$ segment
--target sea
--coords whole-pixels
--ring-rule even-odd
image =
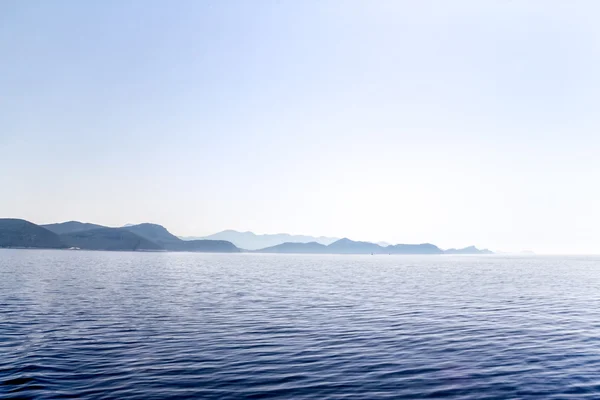
[[[466,399],[600,399],[600,257],[590,256],[298,255],[165,253],[0,249],[0,399]]]

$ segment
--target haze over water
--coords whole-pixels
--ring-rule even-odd
[[[600,299],[600,257],[416,256],[353,256],[103,252],[34,250],[0,250],[0,398],[158,399],[191,397],[213,399],[268,398],[405,399],[438,397],[456,399],[533,398],[596,398],[600,387],[600,311],[597,304]]]
[[[179,1],[139,0],[94,2],[70,0],[40,1],[4,0],[0,2],[0,169],[2,176],[1,216],[24,219],[39,224],[76,220],[110,226],[151,222],[166,226],[178,236],[204,236],[228,229],[261,233],[291,233],[393,243],[434,243],[443,248],[461,248],[470,245],[511,252],[526,250],[552,254],[598,254],[600,185],[595,184],[600,174],[600,73],[600,2],[591,0],[564,1],[550,0],[331,0]]]

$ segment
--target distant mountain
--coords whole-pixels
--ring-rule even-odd
[[[132,232],[165,248],[171,247],[174,244],[178,244],[184,241],[171,233],[161,225],[149,223],[143,223],[136,225],[127,225],[121,228],[122,229]]]
[[[343,238],[326,246],[315,242],[309,243],[285,243],[255,251],[262,253],[305,253],[328,254],[441,254],[444,252],[436,246],[431,244],[404,244],[384,246],[369,242],[353,241],[347,238]]]
[[[0,219],[0,247],[37,248],[64,248],[65,246],[61,241],[57,234],[47,229],[22,219]]]
[[[197,240],[185,241],[178,238],[160,225],[147,223],[116,228],[105,227],[101,225],[71,221],[41,226],[19,219],[0,219],[0,247],[31,248],[75,248],[89,250],[109,250],[132,251],[140,250],[151,251],[229,252],[240,252],[240,249],[230,242],[221,240]]]
[[[426,243],[422,244],[400,244],[387,246],[385,249],[388,253],[393,254],[441,254],[444,252],[440,248],[432,244]]]
[[[97,228],[89,230],[72,232],[60,235],[61,240],[69,247],[91,250],[118,250],[122,251],[147,250],[155,250],[153,251],[163,250],[163,247],[157,244],[123,228]]]
[[[161,225],[148,223],[129,225],[119,228],[103,228],[79,231],[61,235],[62,241],[70,247],[77,247],[82,249],[97,250],[154,250],[206,252],[239,252],[240,250],[230,242],[205,240],[191,241],[184,241],[172,234]]]
[[[347,238],[337,239],[329,237],[315,237],[300,235],[279,234],[273,235],[257,235],[251,232],[224,231],[201,239],[192,239],[184,240],[174,235],[161,225],[148,223],[111,228],[96,224],[71,221],[40,226],[21,219],[0,219],[0,247],[43,248],[60,248],[71,247],[92,250],[125,250],[215,252],[241,252],[240,247],[256,252],[267,253],[359,254],[493,254],[489,249],[481,249],[471,246],[460,249],[449,249],[445,251],[430,243],[388,245],[384,242],[375,243],[351,240]],[[257,248],[260,243],[275,243],[273,245]]]
[[[374,243],[357,241],[353,241],[347,238],[343,238],[327,246],[328,253],[341,254],[360,254],[379,253],[383,253],[383,248],[380,246]]]
[[[144,238],[157,244],[166,250],[173,251],[211,252],[238,252],[241,250],[230,242],[222,240],[193,240],[185,241],[170,233],[167,229],[160,225],[148,223],[141,223],[143,224],[125,226],[121,228],[130,231]]]
[[[259,250],[256,250],[256,252],[267,253],[305,253],[318,254],[327,253],[328,246],[316,242],[302,243],[297,243],[287,242],[274,246]]]
[[[59,235],[67,233],[77,232],[101,228],[107,228],[104,226],[88,223],[84,223],[77,221],[68,221],[68,222],[48,224],[41,226]]]
[[[443,254],[493,254],[493,252],[487,249],[478,249],[478,248],[474,246],[470,246],[460,249],[453,249],[455,248],[445,250]]]
[[[205,237],[181,237],[181,239],[188,240],[200,239],[209,240],[226,240],[236,245],[237,247],[249,250],[256,250],[279,245],[285,243],[305,243],[316,242],[324,245],[328,245],[338,240],[337,238],[320,236],[322,237],[317,237],[302,235],[292,235],[284,233],[278,234],[267,234],[259,235],[252,232],[241,232],[233,230],[227,230]]]
[[[228,241],[222,240],[197,240],[183,241],[180,242],[178,251],[203,252],[220,252],[227,253],[240,252],[241,250],[232,243]]]

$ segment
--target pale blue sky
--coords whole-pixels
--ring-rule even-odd
[[[532,250],[551,253],[600,253],[600,23],[600,3],[593,1],[239,1],[41,1],[5,0],[0,3],[0,166],[2,173],[0,215],[44,223],[76,219],[110,225],[149,221],[161,223],[178,235],[204,235],[228,228],[266,233],[289,232],[398,243],[432,242],[444,247],[475,245],[501,250]]]

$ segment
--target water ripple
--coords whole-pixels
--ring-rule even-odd
[[[50,251],[0,250],[0,399],[176,399],[183,398],[234,399],[272,398],[385,399],[444,398],[456,399],[541,398],[599,398],[600,387],[600,257],[542,257],[322,256],[119,253]]]

